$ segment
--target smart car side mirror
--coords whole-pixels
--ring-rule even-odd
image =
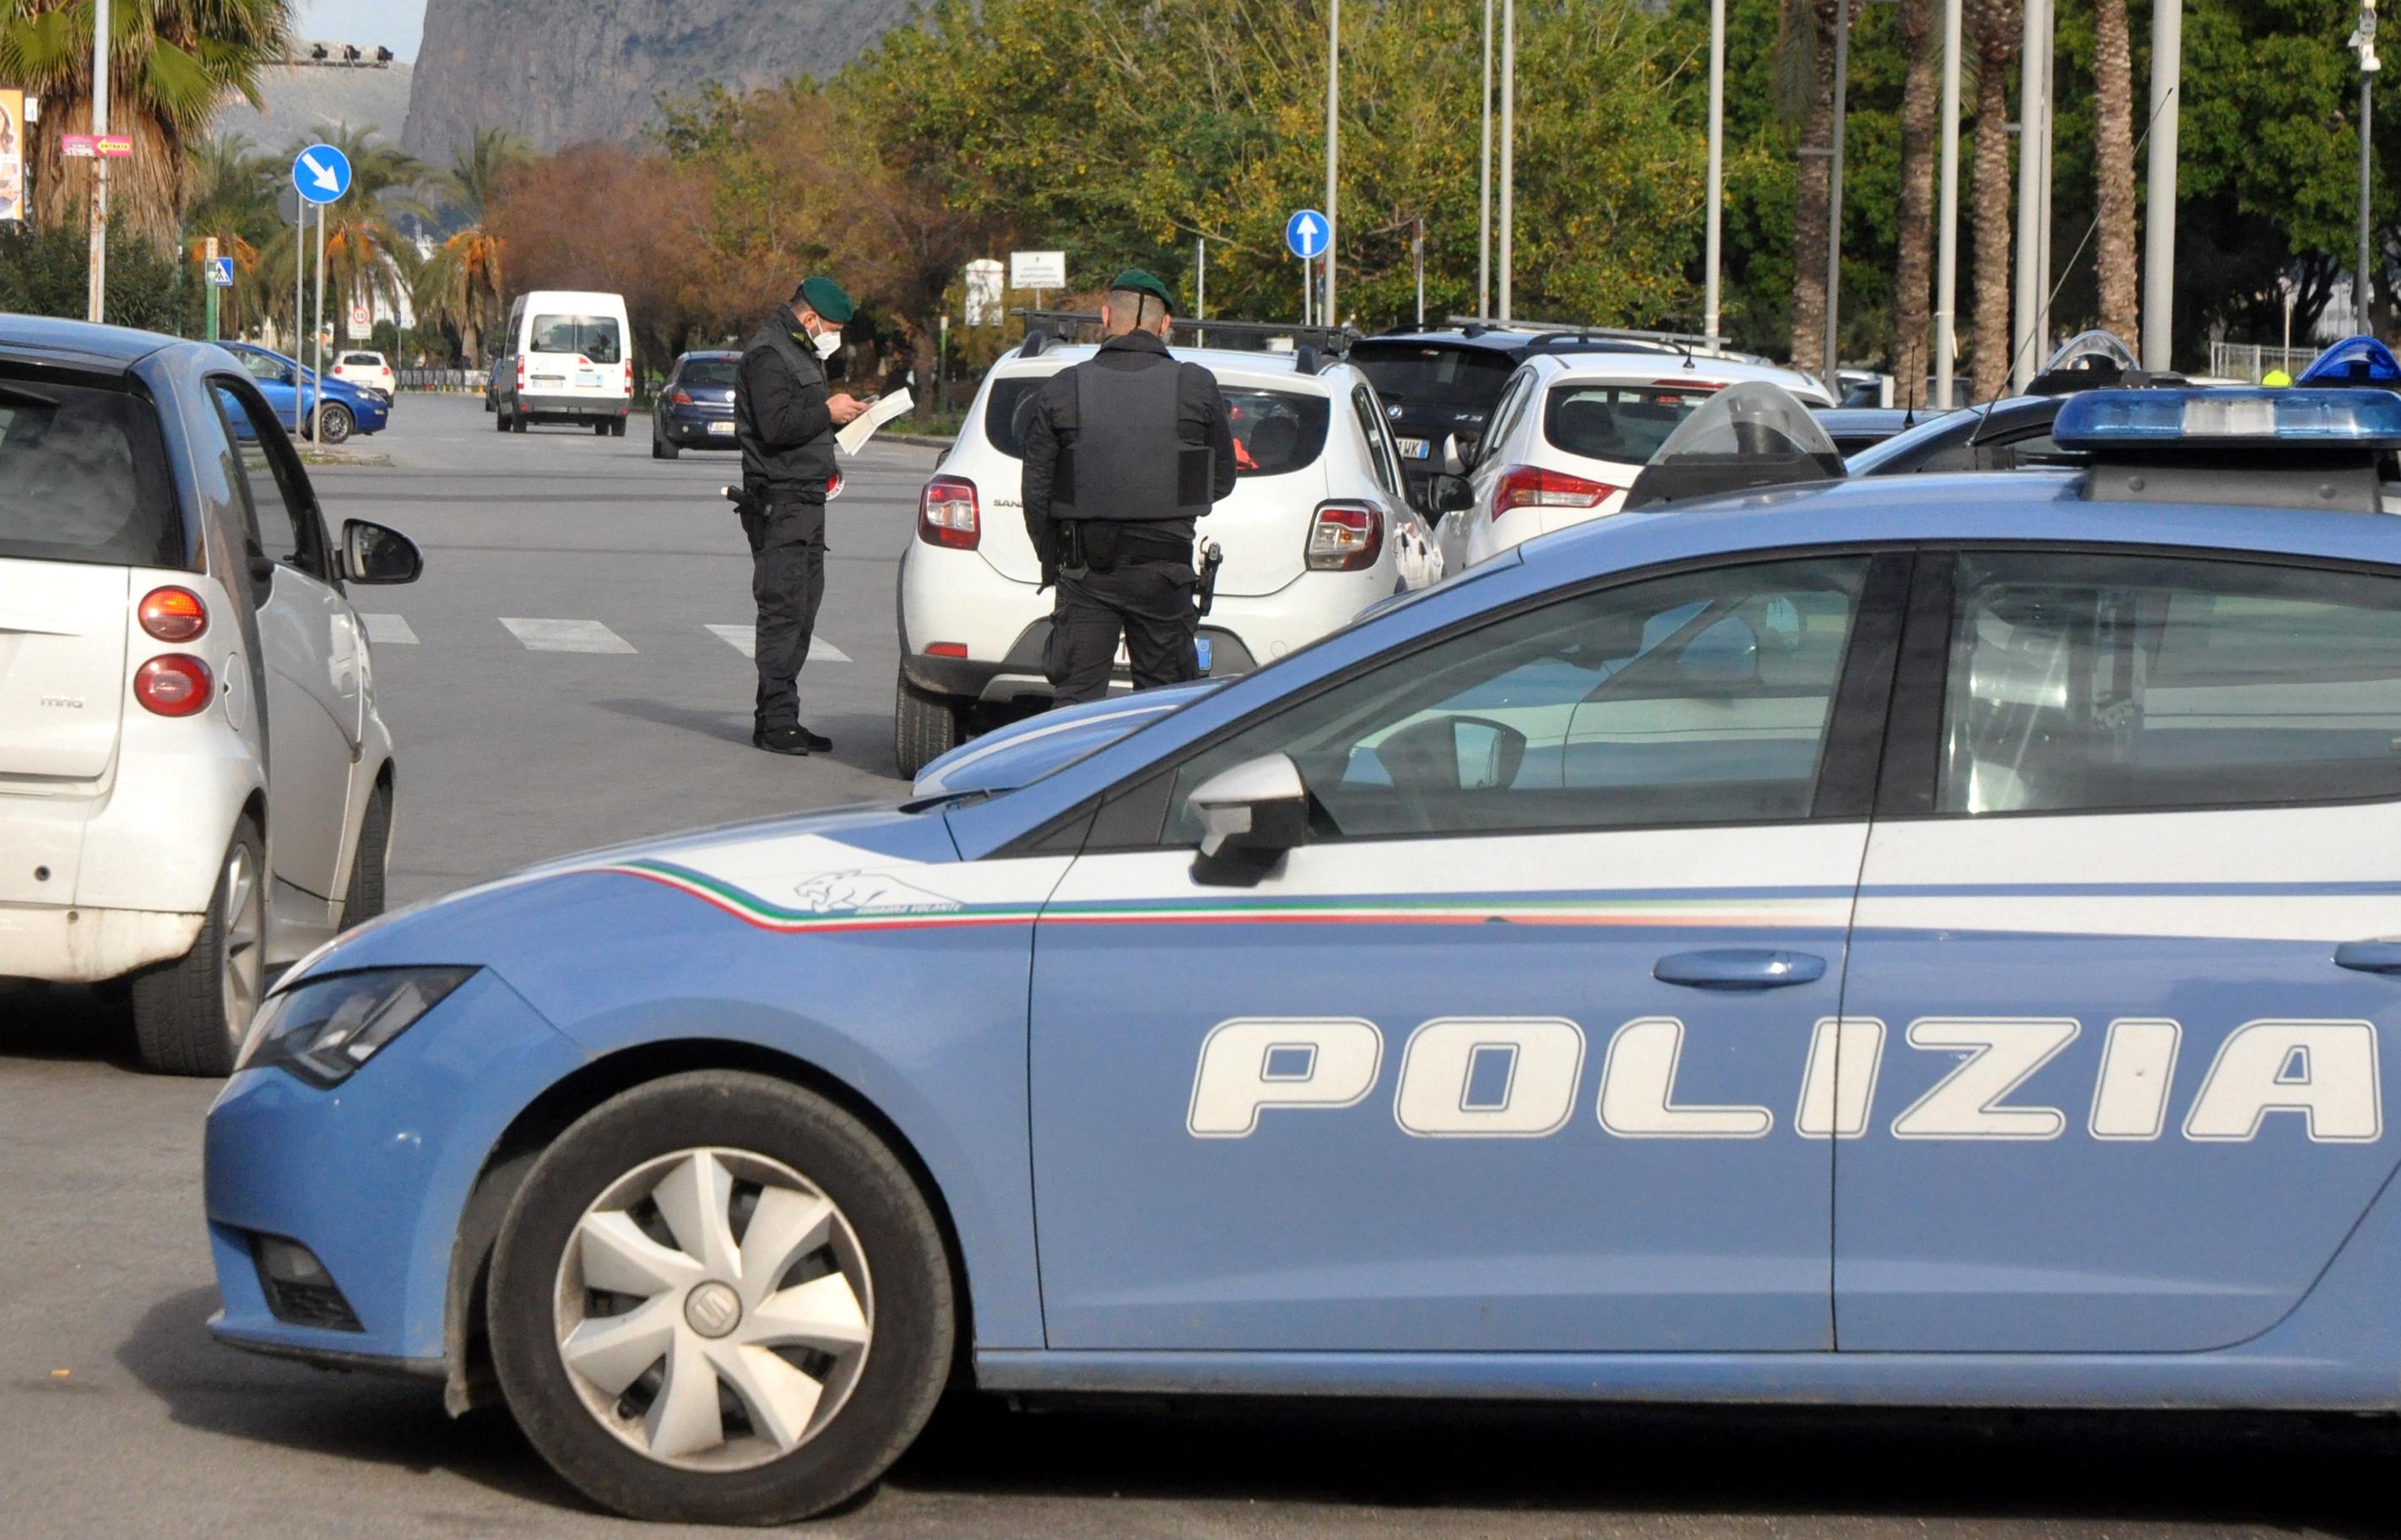
[[[1474,507],[1475,497],[1472,485],[1461,474],[1446,474],[1431,478],[1428,495],[1434,512],[1440,515],[1465,510]]]
[[[1196,881],[1213,885],[1249,886],[1265,874],[1286,852],[1307,839],[1310,796],[1297,766],[1288,755],[1278,752],[1234,765],[1211,777],[1191,793],[1186,804],[1203,831],[1193,873]]]
[[[354,518],[344,524],[342,545],[342,575],[347,581],[364,584],[403,584],[415,582],[421,575],[423,564],[420,551],[409,538],[384,526]]]

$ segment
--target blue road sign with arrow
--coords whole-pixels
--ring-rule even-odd
[[[346,155],[334,145],[319,143],[301,150],[293,163],[291,177],[295,188],[304,199],[320,204],[336,201],[348,193],[352,180],[352,167]]]
[[[208,260],[209,281],[214,287],[230,288],[235,284],[235,273],[234,259],[228,256],[221,256]]]
[[[1304,260],[1313,260],[1324,254],[1330,233],[1330,224],[1323,213],[1310,209],[1303,209],[1292,214],[1285,227],[1285,237],[1288,247],[1296,256]]]

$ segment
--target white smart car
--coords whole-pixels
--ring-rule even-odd
[[[1781,386],[1809,406],[1833,405],[1822,383],[1791,368],[1701,353],[1676,355],[1622,351],[1539,353],[1525,360],[1508,382],[1470,462],[1462,464],[1455,450],[1433,447],[1455,478],[1463,472],[1467,493],[1460,494],[1457,480],[1436,483],[1452,493],[1435,529],[1447,569],[1457,572],[1541,534],[1619,512],[1635,476],[1680,422],[1712,394],[1734,383],[1762,380]]]
[[[1289,351],[1178,348],[1174,353],[1216,377],[1233,421],[1239,476],[1236,490],[1200,523],[1200,539],[1222,551],[1213,607],[1199,629],[1203,670],[1214,677],[1247,672],[1346,624],[1369,603],[1439,578],[1442,562],[1426,524],[1409,505],[1382,403],[1359,369],[1305,345]],[[1050,345],[1039,333],[987,373],[958,439],[923,491],[916,537],[904,555],[898,578],[901,663],[895,699],[896,756],[905,776],[959,743],[972,709],[1050,696],[1042,664],[1054,595],[1039,587],[1040,563],[1023,523],[1016,415],[1029,394],[1058,371],[1093,356],[1093,347]],[[1268,331],[1210,323],[1213,336]],[[1130,684],[1121,650],[1118,683]]]
[[[0,979],[93,984],[127,979],[141,1057],[154,1071],[226,1074],[272,968],[290,963],[382,906],[393,801],[393,743],[377,711],[367,643],[345,584],[411,582],[421,568],[417,548],[395,531],[354,519],[331,542],[305,470],[244,366],[219,348],[117,328],[0,314]]]

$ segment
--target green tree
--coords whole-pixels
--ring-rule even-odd
[[[284,55],[291,10],[289,0],[114,0],[111,14],[110,131],[133,140],[132,158],[114,162],[109,174],[112,224],[163,253],[175,246],[191,174],[187,148],[199,141],[220,104],[236,94],[257,105],[262,67]],[[90,131],[93,0],[0,0],[0,76],[41,98],[46,105],[28,153],[35,187],[34,222],[48,227],[83,224],[89,199],[90,162],[63,158],[62,135]]]

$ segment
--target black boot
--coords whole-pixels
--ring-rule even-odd
[[[830,753],[833,746],[830,739],[808,729],[803,725],[799,725],[796,730],[811,752],[821,754]]]
[[[798,725],[792,727],[754,729],[752,740],[754,747],[767,751],[800,757],[807,756],[816,745],[823,743],[823,739],[815,739]]]

